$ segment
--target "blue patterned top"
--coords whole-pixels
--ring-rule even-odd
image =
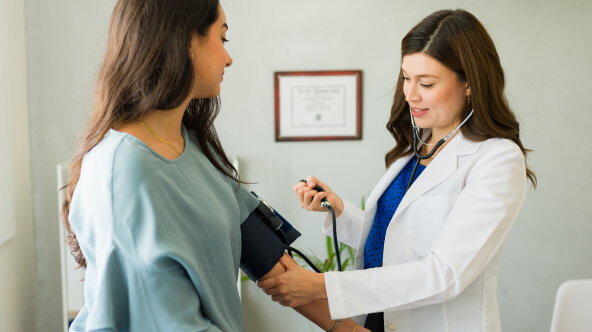
[[[364,269],[367,269],[382,266],[384,246],[386,231],[393,216],[405,194],[407,185],[413,169],[415,158],[411,158],[409,161],[381,196],[377,203],[377,209],[371,229],[364,247]],[[413,183],[427,167],[420,164],[417,169],[413,179]]]

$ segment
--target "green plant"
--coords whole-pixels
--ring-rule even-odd
[[[326,272],[335,271],[337,268],[336,258],[336,254],[333,246],[333,242],[332,237],[326,236],[326,240],[327,258],[323,260],[314,254],[312,253],[306,253],[307,257],[311,260],[311,262],[321,270],[321,272]],[[351,247],[341,242],[340,241],[339,246],[340,257],[344,257],[344,252],[347,252],[348,256],[345,260],[342,260],[342,270],[346,270],[351,263],[352,267],[355,260],[355,250]],[[296,254],[294,254],[301,263],[303,267],[308,265],[305,261]]]

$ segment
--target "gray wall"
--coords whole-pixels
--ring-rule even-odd
[[[2,120],[6,125],[1,127],[6,130],[0,135],[10,143],[9,151],[5,151],[6,144],[0,144],[0,162],[5,173],[0,174],[4,179],[11,178],[13,185],[11,189],[1,188],[2,192],[12,189],[8,201],[12,198],[13,208],[0,203],[4,209],[13,210],[7,216],[6,211],[2,211],[2,217],[12,218],[14,220],[0,220],[0,222],[11,222],[15,227],[13,236],[6,242],[0,243],[0,331],[33,331],[35,316],[35,271],[34,267],[33,228],[31,181],[31,170],[29,132],[27,101],[27,69],[25,35],[25,9],[24,0],[0,0],[0,33],[4,34],[0,39],[0,55],[0,68],[3,75],[0,79],[0,103]]]
[[[303,0],[298,2],[279,0],[225,0],[223,4],[230,24],[228,49],[234,59],[234,65],[226,71],[222,95],[223,107],[216,124],[227,152],[241,159],[241,173],[246,180],[260,182],[252,189],[269,201],[305,235],[296,244],[303,249],[324,254],[324,238],[319,231],[321,217],[299,210],[291,187],[298,179],[313,174],[323,179],[345,198],[357,202],[370,191],[384,170],[383,155],[394,143],[384,128],[388,115],[400,59],[398,54],[401,37],[419,20],[436,9],[461,7],[472,11],[487,27],[497,45],[507,76],[507,95],[522,124],[522,138],[525,145],[534,150],[527,160],[539,177],[539,188],[531,193],[505,248],[499,275],[499,300],[504,331],[543,331],[549,328],[556,289],[563,280],[574,278],[592,278],[591,203],[592,191],[592,155],[587,147],[592,137],[592,107],[589,101],[588,83],[592,73],[592,26],[588,23],[592,5],[589,1],[470,1]],[[27,35],[32,163],[36,248],[38,331],[58,331],[60,322],[59,243],[55,201],[55,164],[70,158],[90,108],[92,83],[101,58],[109,16],[115,1],[55,1],[27,0]],[[363,69],[363,141],[274,143],[273,72],[283,70],[321,70],[326,69]],[[301,331],[311,326],[292,311],[274,304],[252,284],[244,283],[243,298],[247,331]]]
[[[73,152],[91,106],[92,83],[102,55],[109,16],[115,1],[79,1],[69,0],[41,1],[26,1],[28,65],[32,172],[35,232],[36,278],[37,331],[62,331],[61,298],[59,223],[58,217],[56,165],[71,158]]]

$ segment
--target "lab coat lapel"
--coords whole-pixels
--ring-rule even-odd
[[[391,165],[375,187],[367,199],[365,208],[366,214],[374,215],[374,213],[377,207],[377,202],[381,196],[394,179],[401,171],[406,164],[411,159],[412,155],[397,159],[392,165]]]
[[[366,201],[364,219],[362,230],[360,237],[360,246],[358,250],[364,246],[366,240],[373,222],[377,207],[377,202],[381,196],[394,179],[397,176],[413,155],[409,155],[398,159],[391,165],[371,193]],[[362,251],[358,251],[358,253],[362,253],[364,249]],[[362,261],[357,259],[356,262]]]
[[[443,181],[455,172],[457,168],[458,142],[464,140],[460,134],[451,140],[432,161],[412,185],[404,196],[393,217],[393,219],[397,217],[403,211],[414,201],[419,197]]]

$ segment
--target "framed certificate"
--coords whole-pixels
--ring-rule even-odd
[[[275,72],[274,76],[275,96],[275,141],[347,140],[361,139],[361,88],[362,72],[358,70],[353,71],[312,71],[290,72]]]

